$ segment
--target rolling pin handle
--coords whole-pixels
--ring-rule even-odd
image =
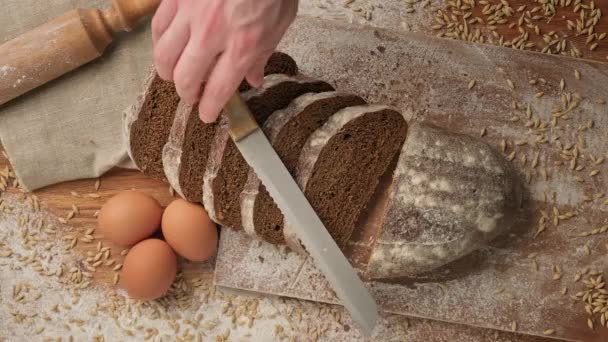
[[[102,15],[107,26],[114,33],[124,31],[128,32],[134,29],[142,19],[154,13],[160,4],[160,0],[113,0],[110,8],[103,11]]]
[[[107,47],[112,41],[115,33],[132,30],[146,17],[154,13],[162,0],[112,0],[112,7],[106,10],[92,9],[75,9],[51,20],[11,40],[0,45],[0,66],[5,66],[4,71],[0,75],[0,106],[9,101],[25,93],[101,56]]]

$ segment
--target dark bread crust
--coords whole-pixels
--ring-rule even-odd
[[[495,237],[509,229],[520,215],[523,195],[523,186],[511,164],[494,148],[477,138],[448,131],[430,124],[414,122],[411,126],[396,167],[383,224],[376,234],[376,238],[367,246],[369,258],[364,269],[366,277],[373,279],[408,276],[431,271],[461,257],[482,246]]]

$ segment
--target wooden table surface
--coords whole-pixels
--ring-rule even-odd
[[[565,44],[566,48],[562,54],[575,54],[580,57],[605,62],[608,54],[608,44],[601,33],[608,32],[608,23],[601,15],[592,32],[593,39],[587,44],[589,33],[579,34],[568,28],[568,19],[576,25],[576,18],[580,17],[581,9],[585,11],[585,22],[591,13],[605,12],[608,8],[607,2],[582,1],[576,14],[573,9],[580,1],[542,1],[547,3],[558,3],[556,14],[534,19],[534,15],[542,15],[542,9],[526,16],[526,11],[532,11],[541,1],[503,1],[490,0],[489,4],[504,8],[508,5],[513,11],[512,15],[500,23],[489,25],[487,15],[481,14],[485,1],[447,1],[429,0],[425,1],[411,0],[401,1],[393,0],[380,2],[370,1],[309,1],[301,3],[301,13],[333,19],[354,21],[384,28],[423,32],[428,34],[450,36],[453,29],[459,31],[458,24],[448,29],[450,21],[462,23],[464,15],[469,20],[480,17],[484,22],[468,23],[466,32],[472,32],[471,40],[479,41],[482,35],[486,43],[490,36],[496,42],[502,36],[503,45],[521,35],[517,24],[523,14],[523,31],[528,33],[528,42],[536,44],[525,49],[540,51],[547,45],[542,36],[547,34],[554,51],[558,44]],[[115,279],[114,265],[121,263],[121,248],[116,248],[96,233],[90,232],[94,239],[88,242],[85,233],[96,226],[94,214],[108,198],[120,191],[134,188],[154,196],[165,206],[173,199],[167,185],[148,178],[137,172],[122,170],[113,170],[101,178],[99,190],[95,189],[96,180],[80,180],[52,186],[35,192],[42,204],[42,208],[61,218],[66,218],[76,205],[78,213],[66,223],[65,235],[76,238],[75,251],[84,255],[97,253],[98,243],[110,247],[115,260],[113,265],[100,267],[93,275],[93,282],[111,287]],[[209,279],[213,278],[213,269],[210,264],[184,264],[184,272],[189,275],[201,276]],[[6,159],[0,155],[0,170],[9,165]],[[435,19],[439,10],[446,14],[448,20],[441,14],[441,22]],[[459,328],[450,325],[446,331],[456,331],[470,328]],[[472,7],[473,14],[467,16],[468,6]],[[597,42],[598,46],[591,50],[592,44]],[[537,24],[539,35],[534,32]],[[527,27],[526,17],[531,22]],[[508,27],[515,22],[513,29]],[[518,12],[521,6],[526,7]],[[573,47],[579,50],[573,52]],[[479,29],[479,34],[474,33]]]
[[[535,44],[521,47],[529,50],[542,52],[546,47],[548,53],[559,54],[606,62],[608,57],[608,42],[604,33],[608,32],[608,22],[603,15],[608,9],[608,3],[604,1],[574,0],[549,0],[545,1],[521,0],[408,0],[402,1],[390,0],[386,1],[358,0],[324,1],[317,0],[301,2],[301,13],[322,17],[356,22],[389,29],[400,29],[406,31],[423,32],[430,35],[495,44],[499,45],[502,36],[503,46],[510,46],[514,39],[517,46],[518,37],[527,34],[525,42]],[[463,17],[466,17],[469,36],[464,37],[459,33],[464,32]],[[585,13],[580,30],[577,27],[577,20],[581,20],[581,12]],[[557,47],[558,42],[565,45],[563,50]],[[588,21],[598,16],[597,22]],[[455,28],[447,28],[453,22]],[[458,35],[452,35],[452,31],[458,31]],[[593,26],[593,30],[587,31],[589,26]],[[550,10],[552,3],[555,11]],[[592,46],[597,42],[597,47]]]

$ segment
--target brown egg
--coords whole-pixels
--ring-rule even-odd
[[[118,245],[123,246],[130,246],[152,235],[159,226],[161,222],[162,212],[162,208],[158,202],[153,198],[140,192],[134,191],[125,191],[116,195],[107,201],[100,210],[98,218],[98,224],[100,232],[108,239]]]
[[[128,292],[129,296],[135,299],[150,300],[158,298],[162,296],[168,291],[176,276],[177,270],[177,259],[175,254],[169,245],[164,241],[157,239],[148,239],[138,243],[130,249],[124,260],[121,274],[120,285]]]
[[[165,239],[178,254],[191,261],[204,261],[216,253],[218,239],[216,225],[212,222],[207,213],[202,206],[188,202],[182,199],[175,200],[166,208],[162,218],[162,231]]]

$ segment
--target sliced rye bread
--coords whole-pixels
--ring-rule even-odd
[[[454,133],[430,124],[415,122],[410,124],[407,137],[399,156],[380,220],[374,224],[363,224],[350,255],[354,265],[369,279],[391,278],[417,275],[432,271],[459,258],[484,245],[498,235],[507,231],[520,217],[523,198],[523,185],[512,166],[499,151],[479,139],[466,135]]]
[[[407,122],[402,114],[386,106],[378,105],[363,105],[342,109],[329,118],[327,122],[310,136],[301,152],[296,170],[296,179],[310,203],[338,245],[344,247],[352,234],[361,215],[372,197],[381,178],[401,149],[407,133]],[[286,242],[293,250],[301,252],[305,251],[289,222],[285,220],[283,232]]]
[[[308,93],[298,97],[286,108],[273,113],[264,124],[263,129],[274,148],[290,173],[294,175],[300,153],[309,136],[319,128],[336,112],[346,107],[356,106],[365,104],[364,100],[358,96],[333,91],[320,93]],[[242,224],[245,231],[252,236],[258,236],[271,243],[278,244],[284,244],[283,229],[283,214],[254,172],[250,169],[247,182],[241,195],[241,208]]]
[[[265,76],[273,74],[283,74],[291,76],[297,75],[299,70],[296,61],[292,57],[287,54],[282,52],[277,51],[272,54],[267,63],[265,67],[264,74]],[[245,79],[241,84],[239,88],[239,92],[244,92],[249,90],[252,88]]]
[[[170,185],[180,196],[192,202],[203,202],[202,197],[204,174],[211,147],[219,122],[205,124],[199,119],[197,106],[190,106],[181,101],[176,112],[173,124],[167,142],[164,146],[162,153],[162,161],[165,174]],[[296,63],[289,55],[279,52],[274,52],[265,68],[265,75],[274,74],[282,74],[293,76],[297,74],[298,70]],[[239,90],[243,91],[251,88],[244,80]]]
[[[214,154],[213,158],[209,157],[205,173],[203,185],[203,203],[211,218],[223,225],[237,229],[241,229],[240,194],[247,180],[249,169],[248,165],[241,155],[233,141],[228,138],[227,130],[224,126],[220,135],[216,134],[216,138],[211,149]],[[335,90],[328,83],[303,76],[290,77],[283,75],[270,75],[264,78],[264,83],[261,89],[252,89],[246,92],[243,97],[259,124],[263,125],[267,118],[275,111],[287,107],[293,99],[303,94],[311,92],[322,92]]]
[[[174,119],[174,115],[180,100],[173,83],[162,80],[156,72],[155,68],[151,66],[149,74],[144,83],[143,90],[134,103],[123,115],[124,138],[127,144],[128,153],[138,169],[145,174],[157,179],[165,180],[162,162],[162,149],[167,140]]]

